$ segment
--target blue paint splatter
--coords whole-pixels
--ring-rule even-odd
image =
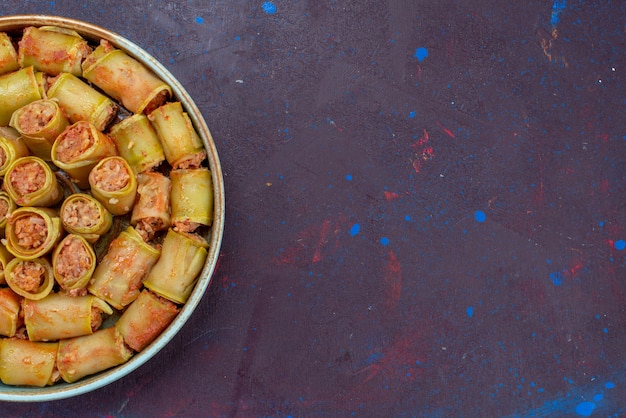
[[[196,23],[201,24],[205,23],[204,22],[204,19],[201,17],[199,16],[195,18]]]
[[[271,15],[276,13],[277,9],[276,5],[271,2],[268,1],[268,2],[263,3],[262,8],[264,12]]]
[[[616,242],[615,240],[614,246],[617,250],[621,251],[625,249],[626,249],[626,241],[624,240],[617,240]]]
[[[411,221],[411,217],[410,215],[406,215],[404,219],[406,220],[404,221]]]
[[[552,27],[555,27],[560,21],[560,15],[562,11],[566,8],[566,0],[555,0],[553,3],[550,23]]]
[[[596,394],[594,397],[594,401],[597,402],[601,401],[603,398],[603,394]]]
[[[596,407],[595,403],[587,401],[579,403],[576,407],[575,410],[578,415],[586,417],[591,416],[591,415]]]
[[[477,222],[482,223],[486,221],[486,216],[485,212],[481,211],[482,210],[478,210],[474,213],[474,217]]]
[[[347,174],[345,178],[346,178],[347,181],[352,181],[353,178],[351,174]]]
[[[605,384],[605,388],[610,389],[611,389],[615,388],[615,384],[612,382],[608,382]]]
[[[355,236],[359,234],[360,230],[360,226],[359,224],[355,224],[351,227],[350,231],[350,235],[353,236]]]
[[[474,314],[474,310],[472,306],[468,306],[466,312],[467,312],[467,316],[470,318],[472,318]]]
[[[423,61],[428,55],[429,54],[427,48],[423,47],[418,47],[420,48],[417,48],[415,53],[414,56],[419,62]]]
[[[561,272],[559,271],[557,272],[550,273],[550,278],[554,285],[557,286],[561,285],[563,281],[563,276]]]
[[[415,111],[411,111],[409,114],[409,118],[414,118],[416,116],[416,112]]]
[[[382,237],[380,241],[381,245],[386,246],[389,244],[389,239],[386,237]]]

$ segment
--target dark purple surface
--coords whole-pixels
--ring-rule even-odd
[[[183,83],[206,118],[219,151],[225,176],[227,221],[220,262],[208,293],[186,326],[157,357],[117,383],[77,398],[37,404],[0,403],[2,416],[200,416],[233,417],[365,416],[488,417],[494,416],[615,417],[626,414],[626,249],[626,220],[625,1],[408,1],[380,0],[190,1],[103,1],[94,6],[82,1],[2,2],[2,14],[30,13],[63,15],[98,24],[129,38],[161,61]]]

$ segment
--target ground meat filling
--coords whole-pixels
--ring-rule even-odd
[[[25,134],[34,134],[38,132],[47,125],[49,124],[56,114],[56,110],[53,104],[42,102],[35,102],[26,106],[19,116],[18,121],[19,127]]]
[[[130,175],[126,167],[119,159],[111,158],[99,165],[90,174],[92,180],[98,189],[108,192],[120,191],[126,187],[130,181]]]
[[[48,234],[48,230],[44,220],[40,215],[32,214],[29,216],[24,216],[17,219],[14,224],[14,231],[18,246],[24,249],[34,249],[39,247],[46,241]]]
[[[201,226],[201,223],[191,222],[188,220],[181,220],[183,221],[178,221],[174,222],[174,227],[173,229],[178,232],[184,232],[188,233],[193,232]]]
[[[40,189],[44,186],[46,179],[46,175],[44,170],[38,162],[30,161],[15,166],[8,177],[13,189],[18,195],[23,196],[34,192]]]
[[[71,285],[81,278],[90,267],[92,261],[89,253],[80,239],[71,235],[70,237],[64,240],[63,247],[58,254],[55,263],[55,272],[63,278],[63,282]]]
[[[102,311],[96,307],[92,307],[91,310],[91,317],[90,315],[91,326],[92,332],[93,332],[97,331],[100,327],[103,321],[102,315]]]
[[[63,163],[70,163],[90,148],[95,143],[89,125],[80,123],[69,128],[57,139],[59,142],[56,148],[56,158]]]
[[[65,224],[75,228],[91,228],[97,225],[100,221],[101,216],[95,204],[85,199],[75,199],[65,205],[62,217]]]
[[[176,169],[180,169],[199,168],[206,157],[206,151],[200,151],[189,158],[179,162],[172,168]]]
[[[6,220],[9,214],[8,212],[9,210],[9,204],[6,200],[2,199],[0,199],[0,222]]]
[[[30,261],[20,261],[12,271],[13,282],[21,289],[30,293],[36,292],[43,283],[45,278],[45,271],[44,267],[37,263]]]

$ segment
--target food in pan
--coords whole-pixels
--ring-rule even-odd
[[[204,236],[210,236],[213,214],[213,186],[204,145],[181,102],[172,96],[172,89],[137,60],[105,40],[92,44],[75,32],[54,26],[24,28],[21,33],[0,34],[0,175],[3,189],[0,193],[0,379],[4,384],[43,387],[61,380],[69,383],[121,364],[143,350],[171,324],[186,303],[205,264],[209,245]]]

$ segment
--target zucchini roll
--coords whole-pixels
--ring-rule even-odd
[[[96,264],[96,255],[91,245],[81,235],[69,234],[57,245],[52,254],[52,261],[53,273],[56,281],[62,289],[68,291],[72,295],[78,291],[86,287],[93,274]]]
[[[105,313],[109,315],[113,313],[112,309],[103,301],[91,295],[77,296],[71,296],[61,293],[53,293],[40,300],[31,300],[25,299],[22,304],[24,320],[29,340],[34,341],[51,341],[87,335],[91,334],[99,329],[102,322],[102,314]]]
[[[36,207],[22,207],[15,210],[10,216],[5,229],[7,250],[15,256],[25,260],[32,260],[43,256],[50,252],[59,241],[63,232],[59,215],[56,210],[50,208]]]
[[[213,198],[211,172],[206,168],[199,168],[195,169],[185,169],[173,170],[169,173],[172,184],[171,198],[172,206],[171,218],[174,228],[179,231],[192,232],[201,225],[208,226],[212,224],[213,216]]]
[[[83,121],[79,121],[68,127],[60,134],[52,147],[51,153],[51,157],[54,164],[69,174],[80,188],[85,189],[89,187],[88,177],[91,170],[101,159],[118,154],[114,143],[107,135],[99,131],[93,124]]]
[[[0,74],[4,74],[18,70],[20,67],[18,61],[18,56],[12,41],[10,37],[4,32],[0,32]]]
[[[126,230],[121,232],[118,237],[113,240],[109,246],[108,251],[97,266],[88,287],[89,292],[104,300],[116,309],[122,309],[136,299],[139,293],[143,280],[159,258],[161,251],[144,242],[141,236],[130,225]]]
[[[31,65],[38,70],[48,74],[55,75],[65,72],[78,76],[82,74],[82,62],[92,51],[86,40],[75,32],[52,26],[44,26],[39,28],[33,27],[25,28],[21,39],[18,43],[18,60],[22,68]]]
[[[92,195],[98,200],[114,215],[123,215],[131,211],[136,197],[137,185],[137,180],[133,171],[124,158],[117,156],[112,156],[101,160],[91,171],[88,178]]]
[[[136,114],[112,126],[110,130],[109,135],[115,143],[119,153],[129,164],[136,173],[140,173],[154,168],[160,165],[165,159],[164,152],[161,144],[153,127],[147,117],[143,114]]]
[[[129,305],[116,323],[115,326],[123,337],[125,342],[129,347],[138,352],[142,350],[158,336],[172,321],[179,311],[177,305],[167,299],[161,297],[148,290],[144,289],[133,303]]]
[[[49,80],[52,84],[47,91],[48,98],[57,100],[62,109],[66,112],[71,123],[82,121],[87,121],[94,125],[98,131],[103,131],[117,113],[118,107],[110,98],[102,94],[86,83],[77,77],[69,73],[63,73],[53,79]]]
[[[63,190],[51,168],[46,162],[39,158],[34,156],[27,156],[16,159],[8,168],[4,178],[3,188],[15,202],[18,206],[52,206],[59,202],[63,196]]]
[[[47,161],[51,161],[51,149],[55,140],[65,129],[70,123],[55,100],[47,99],[42,99],[30,103],[22,107],[14,112],[9,124],[19,132],[24,142],[32,154]]]
[[[54,280],[52,271],[52,267],[45,258],[39,258],[31,260],[26,260],[18,258],[13,258],[7,265],[5,269],[5,279],[10,288],[19,295],[32,300],[37,300],[45,298],[50,293],[54,284]]]
[[[4,126],[8,125],[14,111],[31,102],[42,98],[34,71],[33,67],[29,66],[0,76],[0,126]]]
[[[171,180],[162,174],[157,172],[146,172],[137,175],[138,189],[139,197],[133,208],[131,219],[131,223],[142,236],[146,242],[151,240],[156,232],[169,228],[171,219],[170,214],[171,209],[170,204]]]
[[[85,376],[99,372],[124,363],[132,357],[133,352],[125,345],[122,337],[114,326],[96,331],[92,334],[59,341],[59,347],[56,361],[58,370],[63,380],[69,383],[75,382]]]
[[[87,58],[82,65],[84,78],[100,88],[110,96],[122,103],[125,108],[134,113],[147,113],[161,105],[171,96],[171,88],[138,61],[128,55],[123,51],[115,48],[106,40],[101,40],[100,44]]]
[[[149,273],[144,282],[145,287],[162,296],[176,303],[185,303],[195,284],[198,274],[202,270],[207,254],[208,243],[199,235],[176,232],[170,228],[163,242],[161,252],[161,257]]]
[[[9,338],[0,340],[0,380],[7,385],[13,385],[43,387],[54,384],[59,379],[59,375],[55,366],[59,344],[58,342],[35,342],[14,338]]]
[[[166,159],[174,169],[178,168],[199,167],[202,162],[206,157],[206,153],[203,144],[194,127],[187,113],[183,111],[181,102],[170,102],[156,109],[150,113],[148,117],[155,129],[163,147]]]
[[[5,276],[5,270],[7,265],[14,257],[14,255],[9,252],[4,244],[0,243],[0,284],[4,284],[6,283]]]
[[[22,297],[18,295],[12,290],[9,288],[0,288],[0,336],[13,337],[16,333],[18,328],[21,324],[22,320],[19,314],[21,305]]]
[[[12,212],[17,208],[17,206],[11,197],[4,191],[0,191],[0,237],[5,237],[5,228],[9,217]],[[1,279],[0,283],[2,283]]]
[[[60,210],[60,216],[64,229],[70,233],[79,235],[85,238],[87,242],[93,244],[103,235],[109,231],[113,223],[113,218],[111,214],[99,201],[89,194],[77,193],[69,196],[63,203]]]
[[[27,156],[29,155],[29,151],[23,140],[20,136],[19,132],[12,128],[7,126],[8,127],[0,127],[0,176],[4,176],[6,173],[9,167],[16,159]]]

